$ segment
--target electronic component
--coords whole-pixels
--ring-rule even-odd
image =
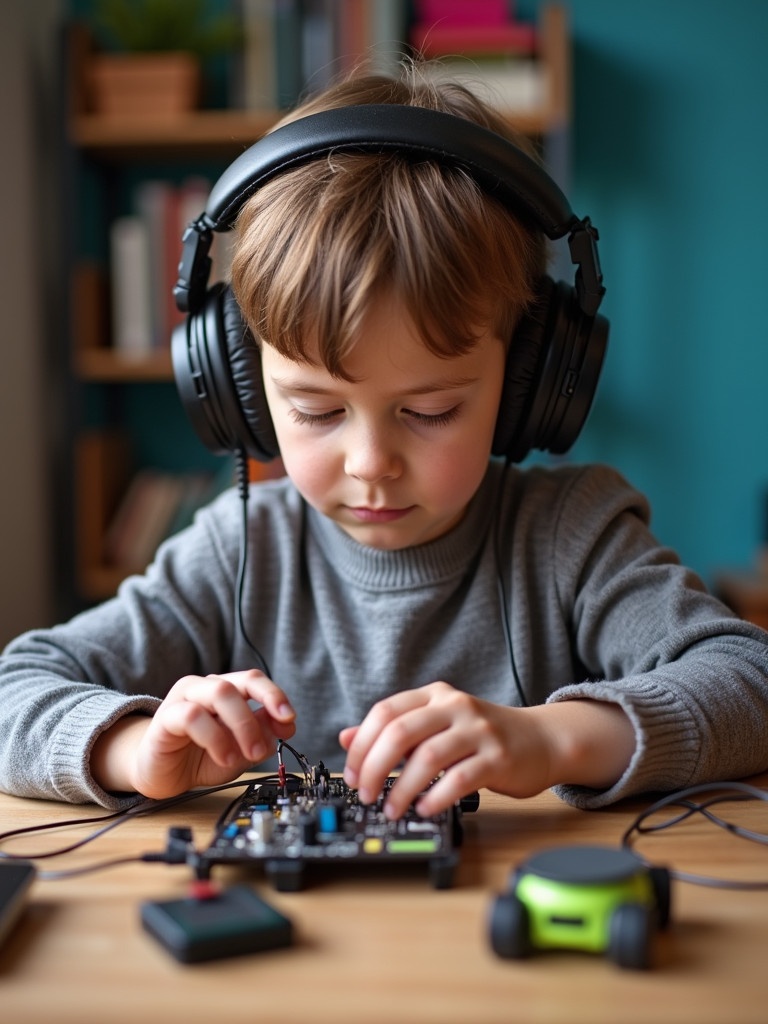
[[[202,852],[203,864],[242,862],[260,864],[276,889],[289,892],[303,888],[306,868],[312,866],[422,862],[427,865],[430,881],[435,888],[448,888],[452,885],[462,833],[460,818],[462,811],[477,809],[479,798],[475,793],[448,810],[432,817],[421,817],[412,806],[400,820],[389,821],[383,811],[387,793],[396,778],[389,778],[381,795],[373,805],[360,803],[357,792],[329,772],[321,762],[314,765],[282,741],[278,746],[278,775],[254,781],[224,814],[207,849]],[[284,746],[296,756],[304,772],[301,776],[286,773],[281,757]]]
[[[287,946],[292,943],[292,926],[290,920],[247,887],[240,885],[219,891],[213,888],[194,892],[187,898],[164,901],[146,901],[141,908],[141,919],[144,929],[155,937],[177,960],[188,963],[223,958]]]

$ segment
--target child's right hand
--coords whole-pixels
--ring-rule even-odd
[[[94,778],[107,791],[133,790],[153,799],[162,799],[179,794],[195,787],[216,785],[232,780],[249,767],[274,752],[276,738],[289,739],[295,732],[295,713],[283,691],[258,669],[216,675],[184,677],[175,684],[151,718],[132,715],[123,718],[98,738],[90,761]],[[261,705],[254,711],[248,700]]]

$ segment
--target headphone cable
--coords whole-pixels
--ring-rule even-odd
[[[510,617],[509,601],[504,581],[501,563],[501,527],[502,523],[501,506],[512,461],[507,457],[504,464],[499,489],[498,513],[494,533],[494,550],[497,578],[497,586],[502,616],[502,625],[514,682],[522,707],[529,706],[518,671],[515,658]]]
[[[271,671],[265,658],[257,646],[251,639],[245,625],[243,613],[243,602],[248,550],[248,513],[249,481],[248,462],[245,450],[242,446],[238,446],[236,453],[237,479],[242,511],[241,537],[236,590],[236,611],[237,627],[243,640],[256,657],[260,668],[268,678],[272,679]]]

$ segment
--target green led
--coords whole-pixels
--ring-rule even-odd
[[[437,841],[434,839],[401,839],[397,840],[392,840],[387,843],[387,852],[392,853],[427,853],[434,852],[437,848]]]

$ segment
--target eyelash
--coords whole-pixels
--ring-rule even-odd
[[[404,410],[411,418],[420,424],[430,427],[445,427],[455,420],[459,412],[458,405],[444,412],[434,415],[416,412],[412,410]],[[316,414],[306,413],[298,409],[294,408],[290,411],[294,422],[300,425],[322,426],[329,424],[340,414],[341,410],[333,410],[328,412]]]
[[[304,425],[322,426],[332,421],[339,414],[340,410],[335,410],[319,414],[311,414],[303,412],[295,408],[291,409],[291,416],[297,424]]]
[[[459,411],[458,405],[441,413],[432,415],[428,414],[420,413],[410,410],[405,410],[412,418],[418,422],[428,426],[440,427],[447,426],[457,418]]]

